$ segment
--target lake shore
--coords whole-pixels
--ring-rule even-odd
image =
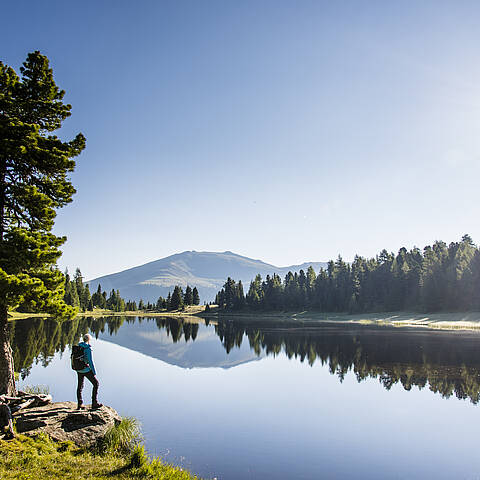
[[[228,319],[249,320],[255,318],[268,321],[295,321],[303,323],[330,323],[376,325],[403,327],[418,327],[451,330],[457,329],[472,330],[480,329],[480,312],[425,313],[407,312],[370,313],[363,314],[329,313],[309,311],[297,312],[221,312],[214,310],[210,313],[202,313],[201,317],[212,319]]]
[[[186,316],[197,317],[204,312],[204,306],[188,306],[185,310],[154,312],[147,312],[142,310],[118,312],[106,309],[98,309],[96,308],[92,311],[79,312],[75,317],[93,317],[95,318],[108,316],[151,317],[170,317],[175,316],[184,317]],[[46,313],[29,313],[10,311],[8,313],[10,321],[31,318],[54,318],[53,315]]]
[[[329,313],[313,311],[289,312],[262,312],[254,311],[234,312],[220,311],[217,307],[213,306],[210,311],[205,311],[205,306],[188,306],[185,310],[154,312],[137,311],[117,312],[104,309],[96,309],[92,312],[79,312],[76,317],[92,317],[96,318],[108,316],[120,317],[124,316],[133,317],[176,317],[188,319],[189,322],[196,322],[200,319],[207,319],[211,321],[217,321],[222,319],[243,320],[251,321],[255,319],[265,321],[311,323],[330,323],[376,325],[403,327],[417,327],[450,330],[462,329],[467,330],[480,330],[480,312],[450,312],[434,313],[400,312],[368,313],[363,314]],[[9,320],[19,320],[29,318],[52,318],[50,314],[9,312]]]

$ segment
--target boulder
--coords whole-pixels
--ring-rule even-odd
[[[32,436],[42,432],[48,434],[54,441],[71,441],[80,446],[91,447],[112,428],[120,423],[121,419],[117,412],[112,407],[104,406],[95,410],[88,408],[84,410],[77,410],[77,404],[73,402],[57,402],[41,406],[22,410],[13,416],[17,431],[26,435]]]

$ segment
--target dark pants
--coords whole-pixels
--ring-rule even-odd
[[[83,404],[82,396],[82,392],[84,384],[84,380],[85,376],[93,385],[92,394],[92,404],[98,403],[97,399],[97,395],[99,383],[92,371],[86,372],[88,373],[83,373],[77,372],[78,377],[77,396],[77,400],[79,404]]]
[[[3,430],[4,427],[9,425],[9,421],[13,420],[12,419],[11,411],[8,405],[4,403],[0,403],[0,426]]]

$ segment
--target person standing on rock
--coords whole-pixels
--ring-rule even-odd
[[[97,398],[99,383],[96,377],[96,372],[92,356],[92,351],[90,343],[91,339],[91,335],[87,334],[83,335],[83,342],[78,343],[84,350],[84,356],[85,362],[88,366],[81,370],[77,371],[78,378],[77,391],[77,409],[85,409],[82,398],[82,393],[85,377],[91,382],[93,387],[92,394],[92,409],[97,409],[103,406],[102,404],[98,402]]]
[[[13,428],[12,416],[10,408],[5,398],[0,394],[0,423],[1,433],[5,432],[4,431],[5,427],[8,427],[8,432],[5,437],[7,439],[11,439],[15,436]]]

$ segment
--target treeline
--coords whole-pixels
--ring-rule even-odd
[[[191,288],[188,284],[184,293],[180,286],[175,286],[173,292],[169,292],[167,298],[159,297],[156,303],[144,302],[141,298],[137,306],[137,301],[131,300],[125,301],[120,295],[119,290],[112,289],[108,297],[106,291],[102,291],[101,285],[99,284],[96,291],[91,295],[89,285],[84,283],[80,269],[77,268],[72,280],[67,270],[65,273],[64,300],[67,304],[78,308],[82,311],[92,311],[96,308],[112,310],[116,312],[133,311],[139,310],[152,312],[166,310],[166,311],[181,310],[186,306],[191,305],[199,305],[201,301],[197,287]]]
[[[188,284],[184,293],[182,288],[179,286],[174,287],[173,293],[169,292],[167,298],[159,297],[155,306],[148,304],[147,305],[146,309],[149,310],[148,306],[151,306],[152,309],[172,311],[175,310],[183,310],[185,306],[200,305],[200,296],[197,287],[191,288]],[[143,309],[144,305],[143,300],[140,300],[139,309]]]
[[[131,311],[137,310],[136,301],[126,301],[120,296],[119,291],[113,289],[108,296],[106,292],[102,290],[100,283],[97,289],[92,295],[90,292],[89,285],[83,283],[83,278],[80,269],[77,268],[72,280],[67,270],[65,271],[64,300],[66,304],[79,308],[82,312],[89,311],[93,311],[95,307],[103,309],[108,309],[116,312]]]
[[[448,311],[468,311],[480,309],[480,252],[469,235],[464,235],[460,242],[452,242],[448,246],[442,241],[438,241],[422,250],[401,248],[397,255],[383,250],[374,258],[368,259],[357,255],[352,263],[347,263],[339,256],[337,260],[328,262],[327,268],[316,273],[312,267],[298,273],[288,272],[284,279],[275,274],[264,279],[258,274],[252,282],[245,296],[242,283],[229,278],[217,295],[215,302],[223,310],[295,310],[312,309],[324,312],[344,312],[357,313],[408,310],[429,312]]]

